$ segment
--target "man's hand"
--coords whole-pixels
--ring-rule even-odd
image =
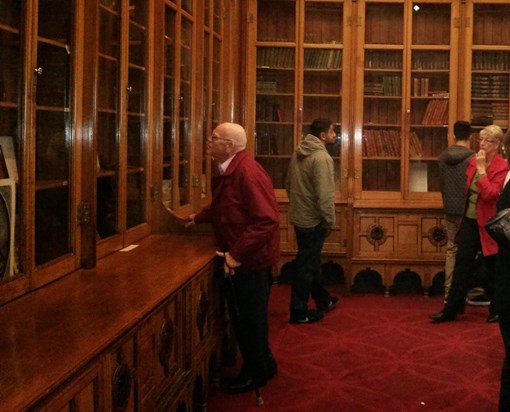
[[[224,258],[224,272],[225,276],[231,276],[235,274],[235,269],[241,265],[241,263],[235,260],[228,252],[224,252],[216,251],[216,255]]]

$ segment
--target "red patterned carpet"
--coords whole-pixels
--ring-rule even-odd
[[[379,295],[354,295],[343,298],[340,286],[329,287],[332,292],[341,296],[340,304],[319,323],[310,325],[288,325],[289,285],[272,287],[270,307],[270,334],[271,346],[278,363],[278,374],[261,391],[265,403],[262,408],[256,406],[254,393],[228,395],[224,393],[224,385],[237,374],[237,370],[227,370],[220,389],[211,389],[208,412],[240,411],[314,412],[439,411],[485,412],[497,411],[500,369],[503,357],[503,346],[497,324],[486,324],[487,307],[469,307],[457,322],[434,325],[428,320],[428,315],[441,309],[443,300],[438,297],[428,298],[418,295],[396,296],[389,298]]]

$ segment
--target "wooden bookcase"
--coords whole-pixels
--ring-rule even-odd
[[[94,267],[96,261],[155,232],[168,231],[168,210],[183,217],[200,209],[210,198],[211,163],[206,153],[206,140],[215,124],[228,119],[223,84],[224,66],[230,55],[236,56],[238,51],[225,49],[223,27],[227,18],[233,18],[238,9],[229,14],[231,6],[222,0],[57,0],[4,1],[0,22],[0,136],[9,136],[17,165],[16,204],[14,243],[10,241],[10,233],[1,236],[0,253],[15,251],[14,270],[6,271],[7,261],[0,259],[0,305],[31,290],[38,288],[82,267]],[[3,157],[0,163],[0,179],[14,178],[7,175]],[[6,207],[2,207],[1,219],[6,219]]]
[[[335,0],[265,1],[251,0],[249,4],[248,21],[252,23],[247,36],[247,47],[250,51],[246,114],[249,129],[253,134],[253,152],[273,178],[280,203],[282,226],[282,264],[292,259],[296,251],[292,228],[288,220],[288,201],[283,190],[288,160],[313,117],[330,117],[338,124],[341,140],[331,154],[336,161],[338,189],[336,202],[340,228],[345,233],[325,245],[325,261],[331,258],[342,265],[351,283],[362,272],[375,268],[388,292],[400,272],[416,274],[426,291],[434,279],[442,270],[446,245],[437,161],[437,156],[453,142],[453,124],[457,119],[472,120],[476,131],[488,123],[496,123],[506,129],[508,124],[510,34],[503,21],[509,17],[509,7],[506,1],[487,1],[427,0],[420,2],[363,0],[355,2]]]

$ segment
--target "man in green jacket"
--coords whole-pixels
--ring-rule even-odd
[[[335,296],[331,296],[321,284],[321,253],[324,242],[335,222],[335,213],[334,196],[335,192],[334,165],[333,161],[326,149],[325,145],[335,143],[336,137],[333,123],[327,119],[317,119],[312,122],[309,134],[302,140],[291,159],[287,175],[286,188],[290,204],[290,221],[294,225],[298,247],[298,251],[295,263],[297,268],[293,274],[290,309],[290,323],[296,324],[317,322],[321,320],[325,313],[333,309],[338,303],[339,299]],[[316,305],[316,310],[308,310],[308,301],[310,294]]]

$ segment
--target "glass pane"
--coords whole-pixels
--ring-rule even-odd
[[[176,69],[175,64],[175,55],[176,51],[175,42],[175,24],[176,12],[171,8],[166,6],[165,13],[164,62],[165,66],[164,75],[164,90],[163,113],[163,152],[162,201],[169,207],[173,207],[172,201],[173,201],[174,170],[175,130],[174,122],[175,116],[175,91],[174,86],[175,78],[174,74]]]
[[[145,28],[147,23],[147,10],[149,2],[146,0],[129,0],[129,17],[132,22],[135,22]]]
[[[24,256],[23,252],[24,227],[22,218],[16,219],[16,209],[20,217],[23,203],[23,187],[19,178],[23,173],[22,143],[20,135],[21,128],[19,122],[21,115],[18,96],[21,90],[21,56],[22,52],[21,11],[24,4],[18,0],[5,0],[1,2],[0,22],[0,179],[8,179],[12,179],[17,183],[7,180],[0,186],[0,282],[12,279],[16,273],[24,271]]]
[[[402,111],[402,64],[403,54],[401,50],[373,50],[367,49],[365,53],[365,65],[363,111],[363,129],[362,142],[363,172],[362,189],[366,191],[400,191],[400,162],[402,139],[401,115]]]
[[[434,3],[430,4],[423,3],[413,4],[413,24],[412,32],[413,44],[418,45],[450,45],[450,35],[451,5]]]
[[[118,59],[120,50],[119,46],[120,42],[119,17],[118,13],[114,13],[109,10],[101,9],[100,14],[99,46],[100,53],[104,54],[113,58]]]
[[[499,45],[510,46],[510,28],[508,23],[510,16],[510,4],[499,3],[497,4],[474,4],[473,33],[473,45]]]
[[[305,43],[324,44],[339,44],[343,42],[343,32],[342,28],[343,18],[343,3],[305,2],[305,30],[304,39]]]
[[[132,64],[144,67],[145,66],[146,38],[146,29],[138,26],[134,24],[130,24],[129,49],[129,62]]]
[[[204,34],[204,44],[203,67],[203,82],[204,86],[203,93],[204,98],[203,111],[203,120],[201,141],[199,153],[197,155],[202,159],[201,166],[201,196],[205,197],[207,190],[207,176],[211,174],[208,173],[209,157],[207,154],[207,140],[212,131],[211,124],[210,114],[211,100],[212,98],[210,93],[211,89],[210,68],[211,70],[210,59],[211,59],[210,52],[210,43],[211,37],[207,30]]]
[[[471,95],[471,124],[478,130],[487,125],[496,124],[505,129],[509,126],[509,101],[510,67],[510,50],[507,51],[473,51]]]
[[[41,265],[65,254],[71,252],[70,229],[70,201],[69,186],[51,188],[37,191],[35,201],[35,240],[36,244],[35,257],[35,262],[37,266]]]
[[[403,6],[400,4],[375,4],[371,3],[366,5],[365,43],[370,44],[403,44],[404,33]]]
[[[212,101],[211,105],[212,113],[212,124],[211,126],[213,130],[219,123],[220,115],[220,97],[221,75],[221,62],[220,58],[221,54],[221,43],[218,38],[214,37],[213,40],[213,71],[212,75],[213,81],[212,88]]]
[[[222,33],[222,27],[221,23],[222,19],[222,0],[213,0],[214,2],[214,32],[220,34]]]
[[[19,33],[13,33],[2,30],[0,30],[0,101],[6,102],[17,103],[18,99],[20,70],[20,37]]]
[[[192,51],[191,47],[192,43],[192,23],[183,19],[182,26],[181,51],[181,65],[180,70],[181,80],[180,84],[179,133],[179,205],[184,205],[190,203],[191,189],[190,181],[191,171],[191,120],[192,78]]]
[[[257,21],[260,23],[257,26],[257,37],[258,41],[266,41],[289,42],[295,41],[296,22],[296,12],[297,2],[274,0],[261,0],[257,1],[258,11]]]
[[[187,11],[188,13],[193,14],[193,1],[191,0],[182,0],[182,6],[183,10]]]
[[[140,224],[146,221],[145,214],[145,206],[146,202],[145,196],[146,192],[145,181],[145,173],[129,173],[127,181],[127,219],[126,224],[127,228],[130,228]]]
[[[40,43],[38,49],[38,66],[41,70],[37,78],[37,83],[36,104],[42,106],[69,107],[69,101],[71,93],[70,88],[70,64],[71,58],[70,49],[44,43]]]
[[[266,169],[271,176],[275,188],[279,189],[284,188],[284,173],[281,169],[283,164],[288,164],[294,149],[294,127],[295,81],[294,60],[295,48],[259,47],[257,51],[256,109],[256,131],[255,152],[256,158]],[[274,169],[267,169],[274,166]]]
[[[71,0],[39,0],[38,17],[38,35],[46,39],[50,39],[66,45],[70,45],[72,41],[72,35],[71,31],[73,20],[73,6],[74,2]]]
[[[39,110],[37,114],[36,127],[36,180],[38,185],[45,186],[56,179],[58,185],[69,184],[70,176],[70,161],[69,154],[71,142],[69,118],[69,114],[62,111],[45,111]]]
[[[95,135],[97,151],[97,172],[96,189],[97,193],[96,204],[97,209],[96,224],[98,239],[104,239],[119,233],[119,138],[118,134],[119,114],[119,96],[120,88],[119,84],[120,68],[120,17],[118,12],[121,2],[117,0],[102,0],[101,4],[106,7],[99,7],[99,33],[98,74],[96,95],[97,99],[96,110],[96,124]]]

